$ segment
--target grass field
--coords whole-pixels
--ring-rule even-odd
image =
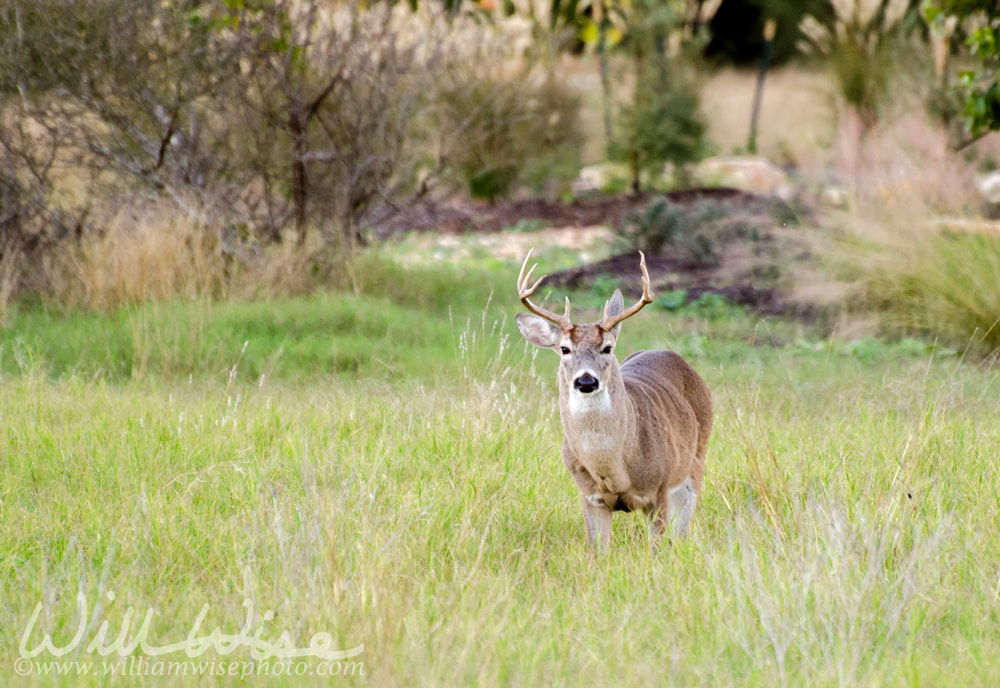
[[[330,294],[264,303],[172,303],[131,308],[105,315],[15,311],[0,334],[0,586],[0,678],[12,685],[200,685],[199,669],[222,685],[491,685],[990,686],[1000,684],[1000,382],[997,371],[912,340],[841,342],[787,322],[766,322],[723,304],[703,304],[672,312],[648,308],[624,326],[619,356],[637,348],[668,347],[683,353],[710,383],[717,409],[702,496],[690,538],[650,550],[643,520],[618,513],[610,555],[599,559],[586,547],[576,489],[560,461],[554,355],[526,348],[513,326],[515,266],[407,272],[384,263],[357,295]],[[249,637],[280,646],[287,630],[288,646],[361,650],[339,661],[252,659]],[[217,627],[232,638],[194,657]],[[127,647],[142,636],[153,651]],[[600,295],[582,295],[579,302],[596,306]],[[156,655],[171,643],[188,649]]]

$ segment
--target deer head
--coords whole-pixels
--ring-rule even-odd
[[[564,314],[559,315],[536,306],[530,299],[546,276],[539,277],[533,284],[530,280],[537,264],[526,271],[532,252],[530,249],[522,265],[517,284],[519,298],[530,312],[516,315],[516,322],[523,336],[535,346],[552,349],[560,354],[560,387],[569,390],[573,399],[583,395],[599,396],[617,381],[618,364],[614,351],[622,322],[636,313],[653,300],[644,254],[640,251],[640,265],[643,293],[639,301],[625,310],[621,292],[617,289],[604,307],[602,320],[594,323],[574,324],[570,318],[570,301],[566,297]]]

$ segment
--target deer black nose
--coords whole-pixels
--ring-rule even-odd
[[[599,381],[588,373],[584,373],[574,380],[574,388],[583,393],[591,393],[595,391],[599,388]]]

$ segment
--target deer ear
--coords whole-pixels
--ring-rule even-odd
[[[611,298],[605,303],[605,316],[615,316],[623,312],[624,310],[623,296],[620,290],[616,289]],[[614,326],[610,331],[613,335],[617,337],[620,331],[621,324],[619,324]]]
[[[541,348],[553,348],[558,345],[562,332],[560,327],[536,315],[528,313],[518,313],[515,318],[521,334],[532,344]]]

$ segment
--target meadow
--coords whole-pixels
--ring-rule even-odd
[[[1000,684],[1000,422],[998,369],[914,339],[848,341],[713,301],[670,311],[652,306],[624,326],[619,353],[659,346],[680,351],[708,381],[717,410],[703,490],[690,537],[651,549],[644,519],[617,513],[610,554],[597,557],[586,545],[576,489],[561,463],[554,355],[527,347],[513,326],[515,265],[407,269],[381,260],[357,291],[254,302],[173,301],[89,314],[16,307],[0,333],[0,571],[0,675],[6,685],[189,685],[202,683],[198,666],[221,685],[738,685],[883,686]],[[251,638],[280,647],[356,650],[341,659],[254,657]],[[601,294],[581,294],[574,302],[595,309]]]

